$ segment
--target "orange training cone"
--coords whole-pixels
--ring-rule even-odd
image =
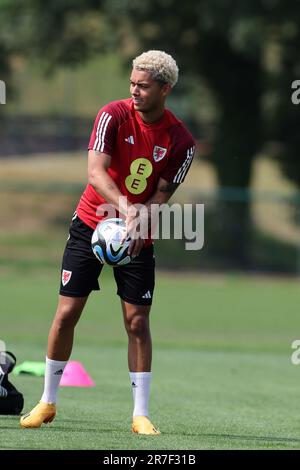
[[[95,386],[95,384],[80,362],[76,361],[69,361],[65,368],[60,382],[60,386],[69,386],[86,387],[90,387]]]

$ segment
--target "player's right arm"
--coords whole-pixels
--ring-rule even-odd
[[[102,152],[94,150],[89,150],[88,157],[88,180],[91,185],[108,203],[113,205],[114,207],[125,215],[127,214],[126,206],[122,207],[122,198],[120,199],[122,195],[118,187],[107,171],[110,166],[111,160],[111,156]]]
[[[89,150],[88,161],[88,176],[89,182],[98,193],[109,203],[126,216],[126,222],[127,230],[130,225],[130,221],[136,217],[137,211],[128,201],[123,203],[125,197],[121,198],[122,194],[118,187],[107,171],[110,166],[111,156],[99,151]],[[140,239],[132,239],[127,253],[137,256],[144,245],[144,240]]]
[[[119,207],[119,202],[122,203],[119,199],[122,195],[117,185],[108,173],[108,169],[111,164],[111,157],[115,143],[117,139],[117,134],[120,123],[120,116],[123,112],[119,102],[114,102],[108,104],[101,108],[95,120],[88,147],[89,151],[88,156],[88,180],[92,187],[111,205],[125,215],[127,214],[126,207]]]
[[[91,185],[106,201],[126,216],[126,226],[128,231],[130,229],[131,221],[135,219],[137,212],[134,206],[127,201],[121,193],[118,187],[107,171],[111,163],[111,156],[116,139],[119,126],[119,121],[118,117],[121,112],[116,103],[111,103],[102,108],[99,112],[95,121],[89,144],[88,167],[88,178]],[[143,239],[132,239],[128,252],[136,256],[140,251],[144,243]]]

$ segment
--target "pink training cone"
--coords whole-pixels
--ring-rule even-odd
[[[95,386],[95,384],[80,362],[76,361],[69,361],[65,368],[60,382],[60,386],[69,386],[86,387],[90,387]]]

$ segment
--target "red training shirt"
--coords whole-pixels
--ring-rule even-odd
[[[193,137],[180,120],[175,117],[169,110],[165,109],[163,117],[155,123],[145,123],[135,109],[131,98],[109,103],[100,110],[95,121],[89,144],[88,149],[102,152],[111,156],[111,166],[107,171],[118,187],[121,193],[126,196],[131,203],[144,203],[155,193],[160,176],[169,182],[182,183],[189,169],[193,159],[195,148]],[[97,207],[108,202],[88,183],[76,209],[79,218],[89,226],[94,229],[103,216],[97,215]]]

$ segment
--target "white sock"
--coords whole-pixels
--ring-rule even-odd
[[[44,381],[44,391],[42,396],[41,401],[47,403],[56,403],[57,399],[57,393],[60,381],[63,374],[64,369],[68,361],[58,361],[50,359],[46,356],[45,378]]]
[[[133,416],[148,416],[148,404],[150,392],[151,372],[129,372],[132,388],[134,405]]]

